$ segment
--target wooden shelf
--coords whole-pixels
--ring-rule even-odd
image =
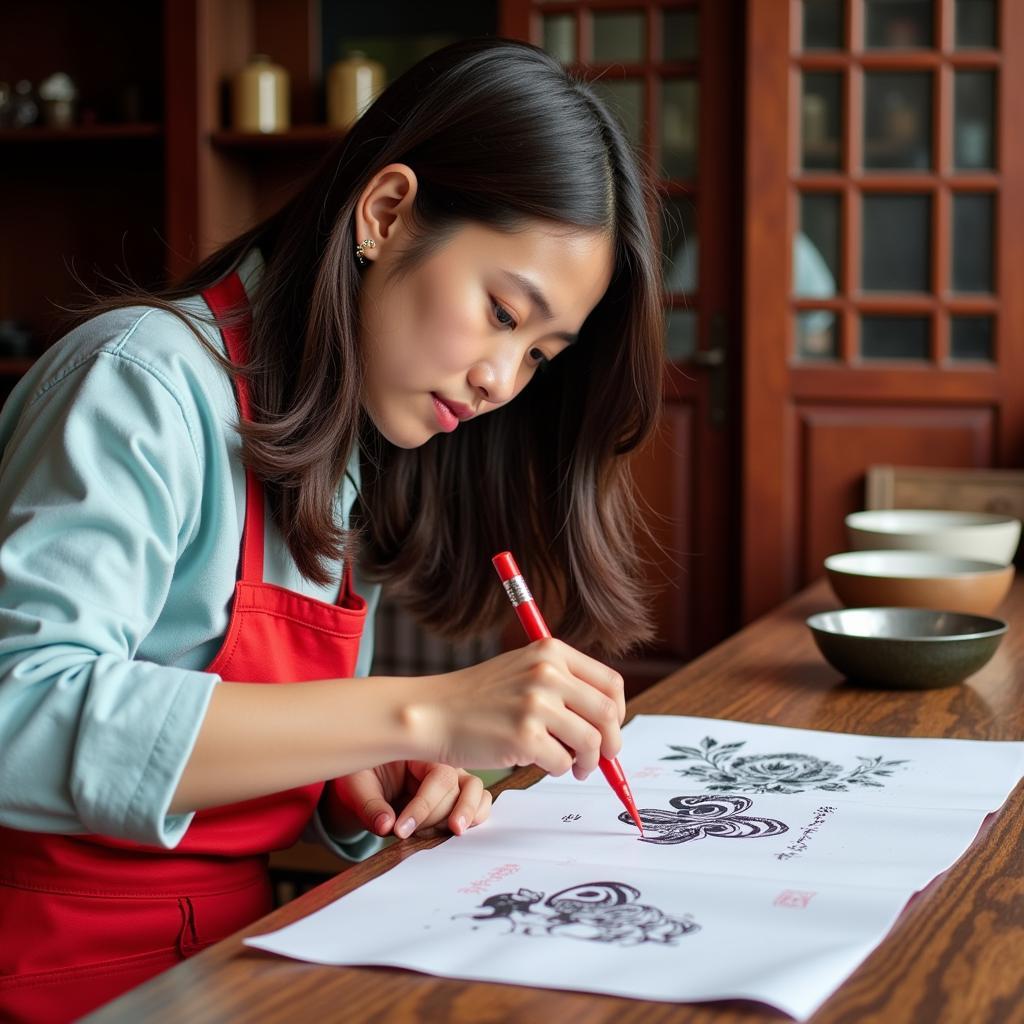
[[[57,128],[42,126],[33,126],[17,129],[0,129],[0,144],[14,143],[25,144],[44,142],[68,142],[110,140],[158,139],[163,136],[163,126],[158,123],[141,122],[133,123],[78,125],[65,128]]]
[[[285,132],[265,133],[224,130],[211,133],[210,141],[216,148],[239,150],[286,150],[298,148],[319,148],[326,149],[344,137],[344,130],[327,125],[313,124],[296,126]]]
[[[34,363],[35,359],[30,357],[6,358],[0,357],[0,377],[20,376],[28,371]]]

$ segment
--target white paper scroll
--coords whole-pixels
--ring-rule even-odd
[[[583,784],[567,776],[501,795],[488,822],[431,850],[415,855],[377,879],[291,926],[246,942],[258,948],[318,963],[396,966],[451,977],[676,1001],[748,998],[772,1004],[800,1020],[809,1017],[883,937],[911,895],[952,864],[971,843],[988,812],[1000,806],[1024,772],[1024,744],[854,736],[696,718],[642,716],[626,727],[621,760],[646,826],[643,840],[598,772]]]

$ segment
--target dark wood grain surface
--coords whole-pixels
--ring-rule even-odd
[[[90,1024],[235,1021],[292,1022],[297,1020],[495,1022],[571,1021],[575,1024],[653,1022],[733,1024],[785,1020],[781,1013],[751,1002],[676,1004],[438,978],[397,969],[326,967],[291,961],[241,946],[241,937],[271,931],[306,915],[377,876],[415,852],[447,840],[412,840],[396,844],[89,1016]],[[1024,629],[1024,582],[1018,581],[999,613],[1012,627],[992,662],[964,685],[929,691],[891,691],[857,688],[845,682],[822,661],[802,620],[809,614],[836,604],[821,582],[633,700],[629,713],[682,714],[866,734],[1024,740]],[[1024,787],[1019,785],[1001,811],[989,817],[969,851],[948,871],[912,899],[889,934],[813,1018],[816,1024],[887,1022],[1024,1022]],[[523,770],[494,788],[525,787],[541,777],[537,770]],[[401,908],[383,906],[380,913],[401,914]]]

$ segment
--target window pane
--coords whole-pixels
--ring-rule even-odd
[[[957,48],[992,48],[996,46],[996,7],[995,0],[956,0],[956,39],[955,44]]]
[[[867,48],[910,48],[931,46],[933,38],[932,19],[932,0],[867,0],[866,9],[867,20],[866,43]]]
[[[865,359],[900,359],[927,360],[929,356],[928,334],[929,322],[927,317],[879,316],[864,315],[861,325],[861,356]]]
[[[662,81],[661,109],[662,122],[661,130],[663,176],[671,178],[691,179],[696,176],[698,149],[698,83],[692,79],[670,79]]]
[[[908,291],[923,292],[929,290],[929,257],[931,234],[930,222],[931,200],[927,195],[886,195],[864,195],[862,211],[862,288],[866,291]]]
[[[984,292],[989,293],[993,291],[993,231],[994,201],[992,195],[961,193],[953,196],[952,281],[952,289],[959,292]]]
[[[994,357],[993,346],[993,325],[992,318],[987,316],[953,316],[951,322],[951,355],[954,360],[993,361]]]
[[[663,15],[663,59],[667,61],[687,61],[697,59],[699,50],[698,15],[696,11],[683,10],[679,11],[666,11]]]
[[[838,170],[841,165],[841,133],[842,129],[841,74],[837,72],[805,73],[802,78],[801,120],[802,124],[802,167],[806,170]]]
[[[797,356],[801,361],[816,360],[836,360],[840,357],[838,317],[833,312],[826,310],[809,310],[799,313],[796,319],[797,339]]]
[[[576,46],[576,30],[575,17],[570,14],[555,14],[553,15],[544,15],[542,19],[542,48],[552,56],[563,63],[567,64],[574,63],[577,57]]]
[[[955,73],[954,126],[954,163],[957,170],[993,168],[994,164],[993,140],[994,104],[994,73],[986,71],[960,71]]]
[[[665,290],[674,293],[691,293],[697,290],[699,281],[699,265],[696,226],[696,208],[691,200],[684,198],[665,202],[663,206],[663,225],[662,240],[664,283]]]
[[[671,362],[683,362],[692,359],[697,347],[697,314],[691,310],[672,310],[667,313],[666,322],[666,355]]]
[[[643,82],[636,80],[612,81],[605,79],[589,83],[608,105],[620,121],[634,145],[641,146],[643,141]]]
[[[794,239],[793,264],[793,292],[797,297],[831,297],[835,295],[840,273],[840,196],[832,193],[802,195],[800,202],[800,229]]]
[[[872,169],[925,169],[931,167],[931,74],[927,72],[865,72],[864,167]]]
[[[616,12],[612,13],[593,13],[593,59],[595,63],[610,62],[622,62],[635,63],[642,62],[646,56],[645,35],[645,14],[641,12]]]
[[[843,8],[842,0],[805,0],[803,12],[803,46],[804,50],[825,49],[838,49],[842,47],[842,30]]]

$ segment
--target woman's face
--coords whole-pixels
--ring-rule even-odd
[[[461,227],[443,246],[402,277],[388,282],[385,277],[409,241],[407,225],[416,177],[405,165],[389,165],[368,185],[355,215],[359,240],[373,238],[377,247],[366,252],[370,265],[364,269],[360,295],[361,344],[366,366],[363,404],[380,433],[399,448],[417,448],[436,434],[455,431],[462,420],[494,411],[517,396],[545,360],[553,360],[566,349],[609,286],[613,267],[612,244],[606,235],[537,221],[512,234],[473,223]]]

